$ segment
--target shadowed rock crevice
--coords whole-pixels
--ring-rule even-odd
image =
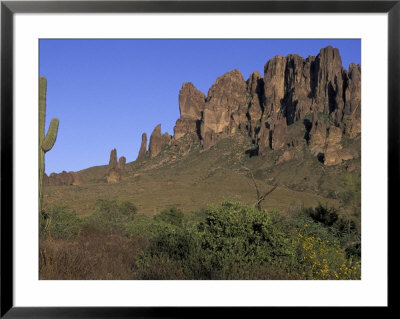
[[[305,133],[304,138],[306,141],[307,145],[309,144],[310,136],[310,132],[312,128],[312,122],[308,119],[304,119],[303,122],[305,129]]]

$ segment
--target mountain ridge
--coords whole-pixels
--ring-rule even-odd
[[[143,132],[141,146],[136,160],[127,164],[124,156],[118,160],[115,148],[111,152],[109,165],[99,166],[75,172],[64,172],[45,176],[44,182],[47,188],[72,185],[117,184],[112,187],[124,186],[125,181],[132,188],[136,180],[152,171],[163,172],[156,176],[158,183],[163,184],[165,178],[176,187],[176,182],[171,174],[177,174],[178,166],[197,165],[206,171],[215,171],[220,162],[225,163],[234,171],[240,170],[243,165],[247,165],[254,171],[264,171],[257,180],[268,186],[277,185],[301,192],[309,192],[328,198],[341,189],[322,179],[328,176],[339,185],[341,176],[349,172],[360,173],[361,136],[361,65],[350,64],[348,71],[343,67],[338,49],[329,46],[322,49],[318,55],[303,58],[293,53],[285,57],[276,56],[265,63],[263,76],[255,70],[246,81],[239,70],[235,69],[218,77],[206,95],[189,82],[183,83],[178,97],[180,115],[174,127],[174,135],[162,134],[161,123],[156,126],[150,136],[147,149],[147,134]],[[218,158],[214,164],[193,161],[189,155],[202,153],[213,151],[202,158]],[[184,168],[190,180],[190,170],[195,171],[192,175],[205,183],[208,175],[198,172],[195,167]],[[221,187],[230,188],[227,178],[226,183],[222,182]],[[189,181],[179,181],[187,186],[191,188]],[[238,144],[240,149],[235,153],[229,149],[235,149]],[[215,193],[223,194],[218,188]],[[308,169],[300,169],[301,164]],[[113,194],[118,196],[122,191]],[[132,195],[137,202],[138,197]],[[233,178],[231,182],[239,180]]]

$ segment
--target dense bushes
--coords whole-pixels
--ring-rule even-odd
[[[79,230],[83,224],[82,220],[77,216],[75,212],[63,206],[56,206],[58,205],[49,207],[46,211],[41,212],[39,220],[39,232],[41,237],[44,238],[50,237],[54,239],[60,239],[71,240],[75,238]]]
[[[144,216],[136,216],[138,210],[132,203],[113,200],[98,200],[93,214],[86,218],[78,218],[74,212],[62,207],[53,207],[41,217],[41,278],[64,279],[70,278],[79,279],[97,278],[104,279],[359,279],[361,275],[360,266],[359,243],[353,244],[354,235],[360,232],[354,223],[350,229],[336,209],[321,205],[311,209],[301,209],[287,217],[283,217],[277,213],[261,211],[238,203],[225,202],[218,206],[187,215],[175,208],[166,209],[152,218]],[[67,269],[75,269],[75,273]]]
[[[184,215],[182,211],[174,207],[164,210],[160,213],[156,215],[155,215],[154,219],[158,221],[162,221],[173,225],[180,226],[181,226],[183,221]]]
[[[200,257],[200,263],[203,267],[206,274],[212,279],[229,279],[237,277],[242,273],[247,275],[251,270],[253,265],[268,267],[276,265],[283,266],[287,266],[291,263],[294,256],[293,247],[289,239],[280,227],[281,225],[276,215],[260,211],[248,206],[243,206],[236,203],[225,202],[221,206],[210,209],[205,221],[199,225],[199,232],[201,240],[201,245],[202,253]]]
[[[356,279],[360,277],[360,262],[347,257],[340,247],[337,230],[332,230],[332,226],[337,220],[333,209],[326,209],[321,206],[314,209],[304,210],[294,218],[284,219],[277,214],[262,212],[250,207],[235,203],[225,202],[221,206],[208,209],[205,220],[194,225],[186,224],[182,226],[167,225],[159,230],[158,234],[150,240],[150,244],[140,255],[136,263],[136,275],[142,279],[160,278],[167,279]],[[170,273],[159,273],[158,268],[162,265],[175,269]]]
[[[137,210],[135,205],[128,201],[124,201],[120,202],[115,199],[98,199],[96,202],[96,206],[94,211],[92,215],[86,219],[86,223],[106,232],[122,234],[126,234],[126,228],[127,224],[134,220]]]

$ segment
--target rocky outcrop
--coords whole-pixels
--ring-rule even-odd
[[[119,183],[121,180],[121,175],[119,171],[115,169],[111,169],[106,176],[106,179],[107,183],[112,184]]]
[[[142,135],[141,147],[140,145],[139,153],[137,157],[137,161],[138,160],[145,158],[147,154],[147,135],[148,134],[144,133]]]
[[[326,122],[324,117],[320,117],[318,113],[317,112],[313,112],[311,129],[309,133],[308,143],[310,147],[314,148],[316,147],[320,147],[320,148],[324,147],[326,143],[327,133],[327,127]]]
[[[235,69],[218,78],[209,91],[204,110],[201,125],[201,136],[207,142],[202,144],[206,150],[216,140],[212,137],[220,136],[224,137],[231,134],[235,133],[236,129],[240,128],[244,128],[248,121],[246,116],[248,108],[247,85],[240,71]]]
[[[174,128],[174,138],[178,139],[188,133],[193,132],[199,135],[200,124],[203,114],[206,99],[204,93],[196,89],[192,83],[184,83],[179,93],[179,102],[180,118],[178,119]]]
[[[200,120],[199,120],[181,118],[176,121],[176,124],[174,128],[174,139],[178,139],[182,137],[186,134],[192,132],[198,133],[199,129]]]
[[[206,99],[204,93],[196,89],[196,88],[193,84],[189,82],[190,83],[184,83],[179,93],[179,106],[180,114],[181,118],[198,120],[201,119],[205,104]]]
[[[158,124],[154,129],[150,137],[149,150],[149,154],[150,158],[153,158],[159,154],[161,150],[162,144],[161,128],[161,124]]]
[[[154,157],[160,152],[162,145],[170,145],[168,141],[177,140],[192,132],[199,140],[204,150],[208,149],[220,139],[242,130],[248,134],[256,145],[258,154],[265,154],[271,151],[297,149],[307,145],[311,152],[320,159],[326,158],[325,163],[337,163],[339,160],[332,160],[332,154],[343,154],[347,151],[339,150],[343,137],[354,138],[361,132],[361,65],[350,64],[349,71],[344,69],[338,49],[329,46],[320,50],[319,54],[305,59],[299,55],[275,56],[265,64],[263,76],[255,70],[246,82],[240,71],[235,69],[219,77],[208,91],[207,97],[190,83],[184,83],[179,94],[180,117],[175,124],[173,138],[161,137],[161,127],[155,129],[152,134],[150,156]],[[288,152],[281,160],[287,160],[292,152]],[[343,159],[351,155],[347,154],[338,156]],[[299,126],[304,127],[301,133]]]
[[[355,152],[348,149],[343,149],[341,145],[339,144],[335,144],[337,145],[328,145],[326,150],[324,154],[324,165],[328,166],[337,165],[343,162],[343,161],[350,160],[359,156]]]
[[[44,180],[44,185],[52,186],[56,186],[73,185],[74,183],[74,176],[72,172],[69,172],[63,171],[60,173],[51,173],[49,176],[45,175]]]
[[[73,181],[72,185],[80,185],[84,184],[84,178],[83,180],[82,176],[80,172],[71,172],[71,173],[73,177]]]
[[[169,135],[167,132],[163,134],[161,138],[161,144],[162,148],[164,146],[170,146],[172,142],[172,137],[173,136]]]
[[[255,143],[257,142],[257,136],[260,131],[261,127],[261,120],[263,112],[263,100],[264,82],[262,77],[259,72],[255,71],[250,76],[247,82],[247,90],[250,98],[247,115],[249,123],[248,127],[250,135]]]
[[[110,152],[110,158],[108,167],[108,171],[106,175],[106,179],[107,183],[116,183],[120,181],[121,179],[121,171],[119,168],[119,164],[117,160],[117,152],[115,148]]]
[[[115,169],[117,166],[117,153],[115,148],[110,152],[109,167],[111,169]]]
[[[117,166],[117,169],[121,171],[123,171],[125,168],[126,162],[126,158],[123,156],[122,155],[119,159]]]
[[[349,69],[348,77],[346,82],[347,88],[345,91],[345,103],[343,111],[343,115],[341,119],[341,127],[344,133],[351,138],[353,138],[358,135],[361,131],[361,69],[360,65],[350,64]]]

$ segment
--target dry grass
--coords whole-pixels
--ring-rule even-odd
[[[135,261],[135,256],[148,244],[147,241],[139,238],[128,238],[113,234],[107,234],[93,228],[86,227],[81,231],[73,242],[48,239],[40,241],[39,254],[39,279],[44,280],[124,280],[133,279],[132,267]]]
[[[167,149],[156,158],[130,163],[121,182],[117,184],[107,184],[100,178],[104,167],[95,167],[83,171],[88,182],[79,186],[54,186],[44,188],[44,205],[57,203],[66,205],[76,211],[80,216],[91,214],[97,198],[116,198],[133,202],[138,208],[139,213],[151,216],[167,208],[175,206],[188,213],[213,203],[218,204],[224,199],[236,199],[245,204],[254,204],[256,196],[252,180],[241,168],[243,163],[253,171],[261,192],[266,191],[274,185],[279,185],[262,204],[262,208],[284,210],[297,205],[315,206],[320,202],[334,206],[338,206],[338,201],[327,194],[343,191],[340,179],[345,169],[341,167],[325,167],[307,152],[299,154],[298,159],[277,165],[274,164],[280,154],[272,152],[262,156],[249,157],[245,153],[251,146],[245,138],[239,135],[222,140],[213,148],[207,151],[196,149],[184,156]]]

